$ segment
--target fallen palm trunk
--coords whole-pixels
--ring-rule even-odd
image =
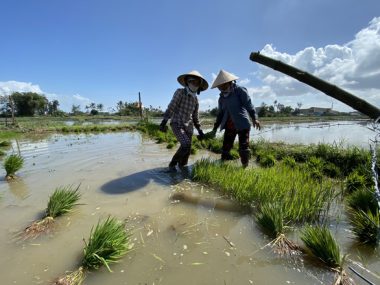
[[[258,52],[252,52],[250,56],[251,60],[266,66],[290,76],[323,92],[329,96],[342,102],[348,105],[354,109],[366,115],[375,120],[380,117],[380,109],[370,104],[364,100],[355,96],[352,94],[336,86],[318,78],[304,71],[289,65],[282,62],[263,55]]]

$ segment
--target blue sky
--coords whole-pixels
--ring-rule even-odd
[[[310,72],[345,89],[375,105],[380,106],[380,1],[376,0],[269,0],[265,1],[251,0],[197,0],[193,1],[171,0],[142,0],[138,1],[106,0],[57,1],[47,0],[1,0],[0,5],[0,95],[15,91],[32,91],[45,94],[49,99],[58,99],[62,109],[68,112],[73,104],[80,104],[82,108],[91,102],[104,104],[108,108],[115,107],[118,101],[136,101],[140,91],[145,106],[166,108],[176,88],[180,87],[176,80],[178,75],[196,69],[211,83],[221,68],[240,76],[239,83],[248,88],[254,105],[258,106],[263,102],[270,105],[275,101],[294,107],[301,101],[303,108],[314,106],[329,107],[340,110],[352,110],[327,96],[296,81],[248,60],[251,51],[258,51]],[[199,96],[201,110],[216,107],[218,91],[210,88]]]

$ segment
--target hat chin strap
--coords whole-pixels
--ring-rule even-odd
[[[188,86],[186,86],[186,89],[187,93],[194,95],[195,95],[199,92],[196,90],[197,91],[190,90],[192,89]]]

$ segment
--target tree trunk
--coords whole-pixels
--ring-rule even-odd
[[[284,63],[278,60],[273,59],[262,55],[258,52],[252,52],[250,56],[250,60],[261,64],[283,73],[292,77],[323,92],[329,96],[342,102],[346,104],[356,110],[366,115],[375,120],[380,117],[380,109],[370,104],[364,100],[355,96],[352,94],[336,86],[318,78],[306,72]]]

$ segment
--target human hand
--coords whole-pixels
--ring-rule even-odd
[[[160,123],[159,130],[162,132],[167,132],[168,128],[166,125],[167,121],[166,120],[162,120],[161,125]]]
[[[259,120],[255,120],[253,123],[254,127],[259,130],[261,130],[261,124]]]
[[[206,137],[205,136],[204,132],[200,129],[198,129],[198,134],[200,135],[197,136],[198,140],[202,140]]]

